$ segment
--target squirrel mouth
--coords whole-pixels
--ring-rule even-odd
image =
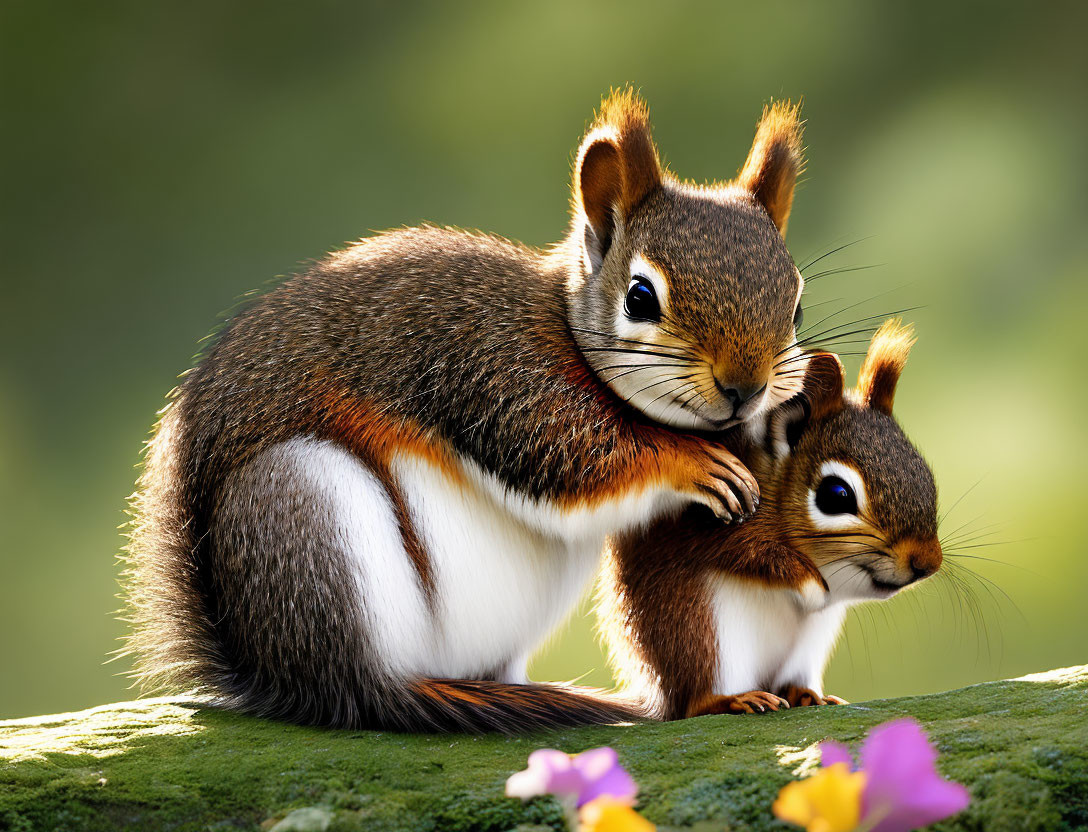
[[[882,580],[875,575],[871,570],[866,568],[872,585],[874,589],[889,596],[893,595],[903,588],[904,584],[898,584]]]
[[[710,424],[716,431],[724,431],[742,423],[744,420],[735,416],[731,416],[723,419],[719,419],[703,415],[700,417]]]

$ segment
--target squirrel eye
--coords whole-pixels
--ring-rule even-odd
[[[628,287],[624,307],[626,313],[630,318],[656,322],[660,321],[661,315],[660,306],[652,283],[644,277],[634,276]]]
[[[816,489],[815,498],[816,507],[825,515],[857,514],[857,502],[855,494],[849,485],[841,478],[834,476],[824,477]]]
[[[794,313],[793,324],[795,331],[801,327],[804,317],[803,311],[799,302]]]

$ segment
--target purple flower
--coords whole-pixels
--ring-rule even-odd
[[[506,783],[506,796],[527,798],[550,793],[563,800],[572,801],[579,807],[598,797],[607,796],[632,805],[637,794],[637,785],[620,764],[615,751],[608,747],[600,747],[574,756],[552,749],[535,750],[528,758],[528,768],[511,776]]]
[[[632,778],[619,763],[617,753],[611,747],[601,747],[583,752],[573,758],[573,765],[583,776],[585,785],[579,796],[578,805],[580,806],[598,797],[608,796],[633,805],[637,794],[637,786]]]
[[[826,741],[820,744],[821,754],[821,765],[826,768],[839,763],[845,763],[851,770],[855,768],[852,756],[848,748],[842,744],[831,741]]]
[[[908,718],[889,722],[872,729],[860,748],[861,769],[867,780],[862,795],[862,823],[872,832],[907,832],[921,828],[957,813],[968,805],[971,796],[962,785],[942,778],[935,768],[937,753],[916,721]],[[822,765],[826,767],[839,763],[852,763],[849,749],[837,743],[826,742],[821,744]]]

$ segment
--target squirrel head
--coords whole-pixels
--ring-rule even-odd
[[[811,558],[827,582],[833,600],[886,599],[903,587],[937,572],[943,557],[937,534],[937,491],[931,470],[893,417],[892,407],[896,385],[914,340],[911,329],[889,319],[872,338],[854,391],[844,391],[842,363],[831,353],[816,353],[807,364],[803,394],[771,414],[764,442],[765,457],[759,482],[770,484],[774,492],[770,501],[774,517],[767,518],[786,544]]]
[[[792,397],[800,388],[800,370],[794,357],[802,279],[783,241],[796,179],[802,167],[799,108],[781,102],[765,109],[751,151],[738,177],[729,183],[704,186],[679,181],[662,168],[651,136],[647,105],[628,88],[608,97],[578,150],[573,186],[572,263],[568,284],[570,327],[590,366],[617,395],[655,421],[681,428],[719,430],[749,419]]]

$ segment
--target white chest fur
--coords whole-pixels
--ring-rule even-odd
[[[405,497],[417,531],[430,557],[436,585],[436,606],[428,647],[412,664],[415,669],[423,665],[431,675],[471,677],[498,669],[506,681],[523,681],[524,665],[531,650],[565,618],[594,574],[603,543],[603,534],[572,541],[531,528],[476,485],[453,483],[443,472],[418,457],[395,457],[392,469]]]
[[[729,695],[757,689],[774,692],[791,683],[810,688],[822,695],[823,672],[842,627],[846,609],[844,604],[836,603],[816,612],[804,612],[797,602],[795,594],[787,590],[767,589],[753,582],[714,576],[710,585],[713,615],[717,632],[719,660],[714,693]]]

